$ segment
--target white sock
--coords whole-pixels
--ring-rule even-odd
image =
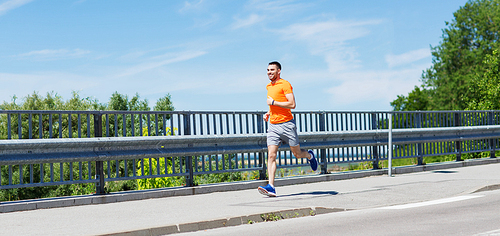
[[[270,184],[269,185],[274,188],[274,185]]]

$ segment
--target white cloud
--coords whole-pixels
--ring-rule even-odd
[[[313,43],[319,43],[327,45],[359,38],[367,35],[371,32],[364,26],[379,24],[381,21],[376,20],[355,22],[345,21],[345,22],[335,20],[307,23],[300,23],[291,25],[279,32],[284,34],[285,39],[293,39],[304,40]]]
[[[271,12],[275,14],[289,14],[295,11],[299,10],[303,10],[308,6],[312,4],[308,3],[296,3],[296,1],[292,0],[250,0],[246,5],[247,8],[252,9],[258,10],[266,12]]]
[[[146,51],[136,50],[138,51],[133,51],[117,58],[120,60],[123,61],[132,61],[137,60],[146,55],[150,51]]]
[[[293,24],[279,31],[284,40],[301,42],[306,44],[312,55],[316,55],[323,56],[328,65],[330,72],[336,72],[348,69],[358,68],[359,61],[356,58],[357,53],[355,48],[349,45],[349,41],[367,36],[370,32],[366,27],[372,25],[380,24],[381,20],[361,21],[344,21],[331,20],[319,22]]]
[[[67,73],[55,72],[49,72],[16,74],[8,73],[0,73],[0,82],[3,86],[0,87],[0,101],[10,101],[13,95],[21,98],[36,91],[43,95],[53,91],[61,95],[66,99],[71,95],[71,91],[76,91],[91,88],[98,88],[98,86],[100,79]]]
[[[230,28],[233,30],[250,26],[265,20],[276,19],[280,18],[284,15],[288,15],[292,14],[297,11],[302,11],[310,5],[309,3],[296,3],[295,0],[252,0],[248,1],[245,7],[246,11],[251,12],[247,18],[240,18],[236,16],[233,17],[235,22],[231,24]]]
[[[425,64],[421,64],[421,65],[410,68],[395,70],[358,71],[354,72],[342,73],[337,76],[339,84],[327,89],[327,93],[331,95],[331,99],[332,103],[341,103],[345,106],[371,101],[381,101],[381,103],[388,104],[395,99],[397,95],[404,94],[412,90],[419,82],[421,72],[429,65]]]
[[[262,21],[266,18],[265,17],[257,15],[258,14],[251,14],[248,18],[244,19],[239,19],[235,18],[236,22],[235,21],[231,27],[233,29],[237,29],[250,26]]]
[[[117,91],[123,94],[133,94],[138,93],[153,100],[158,96],[162,96],[167,92],[172,92],[182,90],[201,90],[214,84],[211,80],[202,81],[198,79],[194,80],[179,79],[185,71],[175,66],[167,66],[167,65],[190,60],[206,54],[206,50],[199,48],[204,46],[197,43],[186,43],[180,46],[172,46],[151,50],[137,50],[118,58],[118,65],[112,62],[102,64],[88,63],[80,65],[71,72],[52,71],[48,70],[16,73],[0,73],[0,88],[0,101],[9,101],[14,94],[19,97],[23,97],[35,91],[45,94],[46,92],[55,91],[65,98],[71,97],[71,91],[82,91],[81,96],[96,96],[101,101],[106,101],[113,92]],[[50,49],[29,52],[15,56],[24,59],[57,58],[82,55],[90,52],[84,50]],[[185,51],[164,53],[166,49],[171,52],[171,48],[187,47],[191,48]],[[207,76],[202,74],[199,78],[204,78]]]
[[[373,26],[381,24],[383,20],[349,21],[328,20],[314,22],[293,24],[278,31],[284,40],[305,45],[311,55],[320,56],[328,66],[328,70],[314,76],[303,76],[307,78],[315,78],[315,82],[323,84],[317,94],[321,94],[330,101],[320,107],[333,107],[337,109],[350,109],[356,106],[356,109],[377,110],[383,107],[389,107],[390,102],[394,100],[399,94],[404,94],[412,90],[414,86],[419,84],[422,70],[428,68],[429,63],[420,61],[417,65],[413,63],[430,56],[430,49],[421,49],[398,55],[385,55],[385,61],[390,65],[388,69],[367,69],[366,63],[362,61],[354,40],[370,37]],[[384,61],[384,56],[380,56],[381,61]],[[297,81],[303,81],[300,77]],[[395,65],[400,67],[394,69]]]
[[[333,49],[329,51],[322,53],[326,62],[328,66],[328,72],[332,73],[340,71],[345,71],[358,68],[360,67],[360,61],[356,59],[357,53],[354,47],[348,47],[341,45],[337,46],[339,47]]]
[[[390,68],[394,67],[408,64],[431,56],[431,53],[429,48],[423,48],[421,49],[415,50],[405,53],[397,55],[390,54],[385,56],[385,59],[388,64]]]
[[[199,1],[195,1],[189,2],[191,1],[186,1],[185,0],[184,5],[179,11],[179,12],[190,11],[188,10],[199,9],[201,8],[204,1],[205,0],[197,0]]]
[[[217,10],[213,10],[213,6],[217,2],[213,1],[195,0],[197,1],[185,1],[183,6],[177,11],[183,15],[189,15],[194,24],[190,28],[197,28],[206,29],[210,27],[219,22],[220,18],[221,18],[220,13],[217,13]]]
[[[189,51],[175,54],[169,53],[159,56],[155,57],[153,61],[149,62],[142,63],[131,67],[127,69],[115,76],[116,77],[120,77],[129,76],[160,67],[166,65],[178,62],[189,60],[206,54],[206,51]]]
[[[0,16],[8,12],[9,11],[19,7],[32,1],[34,0],[8,0],[10,1],[6,1],[0,4]]]
[[[198,28],[206,28],[215,24],[220,20],[220,16],[217,14],[210,14],[210,16],[198,18],[194,18],[194,23],[193,27]]]
[[[57,59],[64,59],[69,58],[80,57],[84,55],[88,54],[91,52],[89,50],[75,49],[70,50],[66,49],[59,49],[55,50],[49,49],[43,49],[45,50],[30,51],[32,52],[24,53],[17,56],[20,58],[30,58],[50,60]]]

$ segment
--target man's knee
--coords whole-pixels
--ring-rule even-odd
[[[274,160],[272,161],[276,160],[277,156],[277,153],[273,153],[272,152],[268,153],[268,159],[270,160]]]
[[[268,146],[268,159],[273,159],[275,160],[277,156],[278,148],[278,146],[273,145],[269,145],[271,146]]]

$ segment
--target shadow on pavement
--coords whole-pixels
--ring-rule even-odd
[[[449,171],[443,170],[440,170],[436,171],[432,171],[432,173],[442,173],[446,174],[453,173],[458,173],[458,171]]]
[[[339,193],[336,191],[316,191],[312,192],[298,193],[293,194],[283,195],[279,195],[276,197],[289,197],[293,196],[310,195],[336,195]]]

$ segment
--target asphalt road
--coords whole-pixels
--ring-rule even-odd
[[[281,186],[276,187],[278,197],[270,198],[262,195],[255,189],[169,197],[92,205],[75,206],[4,213],[0,213],[0,235],[160,235],[166,232],[185,232],[199,230],[186,235],[382,235],[471,235],[489,232],[492,236],[496,231],[500,236],[500,190],[494,190],[500,188],[500,163],[403,174],[399,174],[394,177],[380,176]],[[287,211],[298,209],[319,209],[319,208],[340,210],[341,212],[328,213],[270,222],[247,224],[250,219],[261,219],[262,214]]]
[[[369,235],[375,236],[380,235],[500,235],[500,190],[495,190],[463,195],[459,196],[414,203],[332,213],[291,219],[229,227],[179,234],[180,235],[236,235],[240,236],[251,235]]]

